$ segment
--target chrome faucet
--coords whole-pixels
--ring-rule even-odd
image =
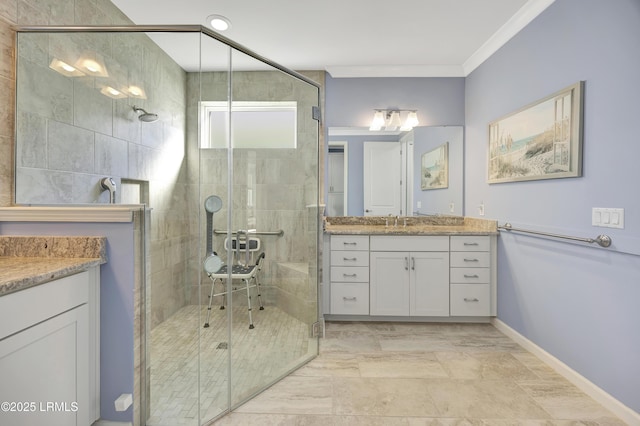
[[[117,187],[115,181],[112,177],[105,177],[100,180],[100,184],[102,189],[104,190],[108,190],[110,195],[110,204],[115,204],[116,202],[116,189]]]

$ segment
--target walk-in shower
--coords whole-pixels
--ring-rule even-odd
[[[18,204],[104,204],[104,185],[126,189],[122,182],[134,182],[146,191],[145,260],[138,266],[145,279],[132,295],[120,295],[134,299],[133,341],[127,343],[126,356],[113,357],[114,348],[102,347],[102,358],[119,366],[101,374],[101,414],[104,421],[131,422],[135,425],[201,425],[217,418],[290,373],[317,354],[318,288],[318,258],[319,210],[318,206],[319,124],[312,113],[319,108],[319,86],[310,79],[266,59],[202,26],[141,26],[93,27],[19,27],[17,45],[16,160],[16,200]],[[206,329],[204,325],[212,287],[208,275],[222,263],[231,264],[233,243],[224,246],[224,241],[241,241],[258,238],[263,252],[260,280],[264,310],[256,310],[249,329],[247,292],[233,292],[239,284],[229,272],[224,281],[226,296],[217,296]],[[114,410],[113,399],[132,392],[134,407],[120,413]],[[100,76],[81,69],[87,58],[102,67]],[[78,68],[72,74],[55,68],[60,62]],[[207,261],[214,251],[220,261]]]

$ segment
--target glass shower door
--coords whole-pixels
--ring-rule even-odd
[[[317,355],[318,341],[311,331],[318,318],[317,276],[318,252],[318,122],[313,119],[312,109],[319,104],[317,87],[265,64],[235,49],[232,54],[231,91],[231,159],[233,170],[230,178],[233,204],[230,225],[236,236],[246,234],[261,248],[247,261],[245,252],[239,253],[240,261],[255,264],[257,256],[264,254],[263,266],[257,277],[257,285],[249,291],[250,297],[243,291],[235,292],[232,299],[231,337],[231,406],[235,407]]]
[[[210,278],[203,274],[200,296],[203,319],[210,326],[201,328],[200,351],[200,410],[202,424],[243,403],[315,356],[318,351],[318,338],[312,334],[318,314],[318,126],[312,115],[312,108],[318,105],[318,88],[238,50],[229,49],[229,71],[222,66],[208,67],[204,64],[210,56],[222,57],[214,41],[207,41],[205,34],[202,46],[202,71],[198,74],[199,82],[190,81],[190,86],[199,87],[198,111],[187,115],[199,117],[199,151],[200,205],[213,195],[220,198],[222,208],[215,213],[212,228],[213,248],[227,266],[227,275],[216,283],[215,291],[210,294]],[[200,218],[203,224],[210,220],[203,209]],[[206,307],[212,295],[211,311]],[[220,365],[226,361],[226,370]]]

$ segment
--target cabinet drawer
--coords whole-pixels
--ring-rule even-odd
[[[490,316],[490,288],[489,284],[451,284],[450,293],[450,312],[451,316]]]
[[[369,282],[369,267],[357,267],[335,266],[331,266],[331,282]]]
[[[371,251],[449,251],[449,236],[395,236],[371,236]]]
[[[450,282],[453,283],[473,284],[476,283],[490,283],[490,268],[451,268],[450,273]]]
[[[451,251],[490,251],[490,236],[451,236]]]
[[[369,250],[369,235],[332,235],[331,238],[331,245],[330,243],[331,250]]]
[[[451,252],[450,257],[450,265],[453,267],[475,267],[473,268],[482,267],[486,268],[490,267],[490,252],[471,252]]]
[[[365,266],[365,267],[369,265],[369,255],[368,251],[353,251],[335,250],[331,250],[331,265],[334,266]]]
[[[331,314],[344,314],[365,315],[369,315],[369,287],[368,283],[337,283],[331,282]]]

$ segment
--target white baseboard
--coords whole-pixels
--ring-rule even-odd
[[[98,420],[91,425],[93,426],[132,426],[132,422],[118,422],[102,420]]]
[[[519,344],[527,350],[535,355],[557,372],[585,393],[601,404],[618,417],[630,425],[640,426],[640,414],[625,405],[577,372],[561,361],[522,335],[497,318],[493,318],[491,322],[497,329]]]

